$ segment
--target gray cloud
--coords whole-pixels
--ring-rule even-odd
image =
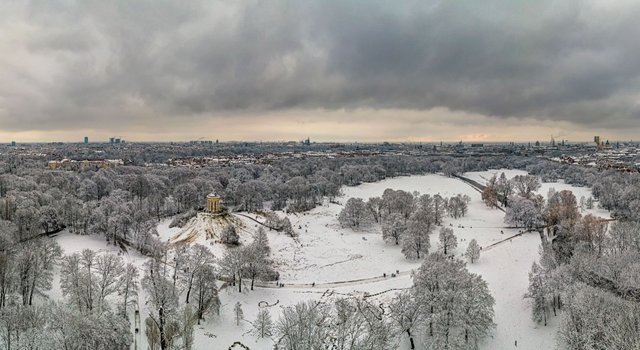
[[[196,120],[222,114],[300,110],[369,108],[373,109],[426,110],[440,108],[493,117],[567,121],[595,127],[622,128],[637,127],[640,117],[640,28],[637,24],[640,5],[631,1],[469,1],[308,0],[184,1],[77,1],[55,2],[40,0],[25,5],[8,2],[0,4],[0,30],[7,39],[0,42],[0,128],[7,130],[45,130],[67,128],[114,128],[155,123]]]

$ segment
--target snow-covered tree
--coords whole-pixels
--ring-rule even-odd
[[[420,329],[424,330],[425,341],[429,343],[432,348],[443,349],[461,349],[476,348],[478,342],[485,336],[494,325],[492,321],[494,300],[490,294],[486,283],[478,276],[467,271],[463,262],[459,260],[450,258],[441,253],[431,253],[426,258],[420,268],[413,276],[414,281],[413,292],[418,308],[422,311],[418,320]]]
[[[411,259],[419,259],[427,254],[430,247],[430,234],[434,227],[434,223],[428,218],[426,219],[414,214],[408,222],[406,231],[402,238],[402,251],[406,258]]]
[[[367,208],[372,215],[372,216],[376,223],[380,223],[383,209],[384,209],[384,204],[383,200],[379,197],[371,197],[366,203]]]
[[[457,238],[454,234],[453,229],[446,227],[442,227],[439,233],[439,237],[440,247],[445,255],[451,253],[457,246]]]
[[[405,191],[400,190],[386,189],[383,193],[382,199],[385,207],[383,218],[391,214],[395,213],[401,215],[404,219],[408,219],[411,214],[414,210],[415,205],[414,198],[413,194]]]
[[[541,185],[540,180],[537,176],[529,175],[516,175],[512,180],[515,189],[520,197],[529,199],[531,197],[532,193],[539,189]]]
[[[273,268],[273,263],[264,252],[264,251],[254,244],[252,244],[246,247],[239,248],[240,266],[240,273],[241,277],[248,278],[251,280],[250,289],[254,290],[254,284],[256,279],[261,280],[272,280],[278,275]]]
[[[532,315],[533,320],[538,323],[542,323],[546,326],[548,322],[549,311],[549,303],[548,296],[549,292],[542,268],[538,264],[534,262],[529,275],[529,284],[528,291],[525,295],[525,297],[531,299]]]
[[[330,337],[330,311],[325,304],[319,303],[312,301],[307,301],[283,308],[281,316],[276,323],[275,334],[277,338],[276,345],[279,349],[291,350],[302,349],[324,349],[329,345]]]
[[[256,232],[254,236],[254,240],[252,244],[255,246],[256,250],[260,252],[260,254],[267,256],[269,255],[270,251],[270,249],[268,237],[266,231],[263,226],[260,226]]]
[[[45,314],[37,315],[46,322],[42,327],[45,337],[39,345],[28,347],[34,349],[70,349],[123,350],[130,349],[133,339],[129,322],[120,316],[105,309],[101,313],[83,314],[78,310],[62,304],[52,303],[46,306]]]
[[[119,293],[122,298],[122,314],[127,316],[127,309],[128,305],[133,304],[136,300],[138,293],[138,281],[139,273],[137,267],[129,262],[124,268],[123,273],[120,278],[119,284],[120,288]]]
[[[411,293],[411,291],[405,291],[398,293],[389,306],[390,312],[389,316],[396,331],[400,334],[406,333],[406,334],[409,339],[411,349],[415,349],[414,336],[414,332],[424,317],[424,310],[421,309],[415,298]]]
[[[401,238],[404,234],[406,230],[406,222],[404,217],[400,214],[395,212],[385,218],[382,225],[382,231],[383,239],[388,242],[391,242],[397,245],[399,244]]]
[[[551,188],[548,193],[547,198],[547,204],[544,211],[544,221],[547,226],[551,226],[558,225],[564,221],[572,223],[581,217],[578,208],[576,199],[572,192],[568,190],[563,190],[558,192]]]
[[[636,349],[640,348],[640,333],[637,328],[640,323],[640,307],[637,302],[622,299],[609,292],[581,283],[576,283],[569,288],[566,293],[567,298],[562,321],[558,334],[559,343],[567,349],[613,349],[617,350]]]
[[[441,225],[443,217],[444,217],[446,211],[447,203],[446,199],[439,194],[437,194],[433,196],[433,214],[434,220],[436,225]]]
[[[196,303],[196,313],[198,324],[200,323],[200,320],[204,320],[205,316],[211,313],[215,314],[219,314],[221,304],[219,299],[215,272],[213,266],[204,265],[204,268],[198,270],[194,277],[193,288]]]
[[[325,347],[330,348],[350,350],[363,349],[389,349],[390,337],[389,326],[385,317],[385,310],[379,306],[372,304],[365,299],[355,298],[339,298],[333,304],[333,309],[330,313],[330,319],[329,327],[330,339]]]
[[[98,312],[100,312],[104,309],[107,302],[106,298],[116,293],[120,290],[120,278],[124,273],[124,265],[121,257],[108,253],[97,256],[95,260],[95,276],[94,280],[96,284],[96,304],[98,307]]]
[[[523,227],[528,230],[536,228],[542,224],[542,213],[540,208],[536,206],[532,200],[517,196],[513,196],[509,200],[509,207],[506,208],[505,215],[505,223],[519,227]]]
[[[611,226],[610,235],[607,246],[616,254],[622,254],[623,252],[632,251],[640,252],[640,223],[624,221],[618,221]]]
[[[199,244],[195,244],[190,247],[183,253],[184,261],[183,268],[179,269],[180,279],[182,280],[186,290],[185,301],[186,305],[190,303],[190,299],[192,292],[195,279],[201,273],[203,269],[206,269],[212,266],[215,260],[213,255],[207,247]]]
[[[286,217],[281,220],[281,231],[291,237],[296,237],[297,234],[294,230],[289,218],[287,217]]]
[[[478,244],[476,239],[472,239],[469,243],[467,247],[467,249],[465,253],[465,256],[472,264],[480,259],[481,248]]]
[[[239,243],[239,236],[237,233],[235,226],[232,224],[227,224],[223,229],[221,233],[221,242],[228,245],[238,245]]]
[[[242,279],[241,279],[245,262],[245,257],[244,251],[240,248],[236,249],[230,249],[225,252],[225,254],[219,263],[220,274],[226,277],[231,281],[231,285],[234,286],[238,283],[238,291],[242,293]]]
[[[180,312],[178,298],[178,294],[171,280],[167,274],[166,264],[157,259],[152,259],[146,265],[145,275],[142,281],[142,285],[146,293],[149,316],[146,321],[147,330],[147,334],[150,344],[157,344],[161,350],[167,350],[172,348],[175,340],[179,335],[179,318]]]
[[[491,208],[498,207],[498,202],[497,179],[495,173],[490,179],[483,190],[481,194],[481,198],[486,205]]]
[[[243,312],[241,303],[239,301],[235,303],[234,310],[234,318],[236,322],[236,325],[239,326],[240,322],[240,321],[244,319],[244,312]]]
[[[254,335],[258,337],[263,338],[269,337],[273,335],[273,322],[270,314],[267,308],[261,308],[259,311],[255,321],[253,325],[254,329]]]
[[[602,255],[604,247],[608,224],[604,219],[588,214],[578,221],[575,230],[575,237],[578,241],[583,242],[589,246],[589,248],[598,253],[598,255]]]
[[[56,241],[44,238],[37,238],[22,243],[17,247],[17,251],[15,257],[15,265],[18,278],[18,289],[21,296],[23,305],[32,305],[34,296],[50,289],[53,278],[53,271],[55,264],[61,255],[61,249]]]
[[[194,327],[197,321],[197,316],[193,309],[192,305],[186,305],[182,309],[180,322],[179,324],[182,343],[182,349],[187,350],[191,350],[193,346],[194,334]]]
[[[373,217],[365,202],[359,198],[349,198],[346,203],[344,207],[341,211],[338,217],[339,222],[346,227],[350,227],[356,229],[367,226],[373,221]]]
[[[466,195],[459,194],[453,197],[448,200],[448,204],[447,208],[449,215],[455,218],[462,217],[466,215],[468,208],[468,204],[470,201],[470,197]]]
[[[514,188],[514,183],[507,178],[504,171],[497,180],[496,183],[496,190],[498,199],[504,207],[508,207],[508,201],[509,197],[513,194]]]

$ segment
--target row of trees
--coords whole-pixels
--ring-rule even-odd
[[[279,274],[274,269],[272,260],[269,258],[270,250],[267,236],[263,227],[260,227],[256,233],[253,242],[249,245],[238,247],[228,249],[219,264],[220,274],[233,286],[238,286],[238,292],[242,292],[243,279],[250,279],[250,290],[254,289],[255,280],[270,281],[278,279]]]
[[[448,214],[455,218],[466,215],[470,198],[465,195],[457,195],[450,198],[445,198],[438,194],[432,196],[428,194],[421,195],[400,190],[386,189],[381,197],[372,197],[366,202],[359,198],[349,198],[338,217],[339,222],[344,226],[359,229],[367,227],[375,223],[380,223],[384,240],[397,245],[402,245],[402,252],[409,259],[419,259],[427,254],[430,248],[430,241],[429,236],[437,226],[442,224],[444,215]],[[445,255],[455,240],[452,230],[448,235],[449,229],[445,229],[445,238],[441,240]]]
[[[570,176],[568,182],[593,185],[593,193],[600,202],[600,206],[610,210],[620,219],[609,228],[608,221],[589,214],[582,216],[576,199],[572,192],[567,190],[560,191],[550,190],[545,201],[538,195],[526,195],[521,191],[509,197],[505,221],[529,229],[546,228],[547,232],[540,250],[540,262],[533,264],[529,276],[529,287],[525,297],[531,301],[533,320],[547,326],[550,317],[562,314],[558,339],[561,346],[570,349],[627,349],[640,347],[640,307],[640,248],[640,225],[632,210],[635,196],[634,191],[623,190],[620,184],[635,182],[638,174],[609,173],[593,177],[593,170],[574,167],[573,173],[565,167],[552,166],[536,170],[543,174],[556,174],[550,178]],[[594,207],[582,199],[580,207]]]
[[[138,287],[138,272],[135,266],[124,264],[121,257],[109,253],[99,254],[87,249],[80,253],[62,257],[60,248],[55,241],[44,238],[38,238],[27,242],[12,245],[4,251],[2,278],[2,303],[0,307],[0,340],[4,349],[23,349],[50,348],[79,349],[85,347],[96,349],[128,349],[133,340],[127,315],[127,307],[136,298]],[[47,301],[46,295],[51,288],[53,277],[53,267],[60,264],[61,273],[60,284],[64,299],[60,301]]]
[[[551,314],[556,315],[558,310],[564,310],[558,338],[570,349],[630,349],[640,346],[639,326],[640,322],[640,267],[638,263],[640,256],[640,224],[633,222],[618,222],[612,225],[608,235],[604,235],[602,245],[595,244],[594,233],[606,231],[606,225],[585,217],[574,229],[571,234],[571,257],[566,259],[565,250],[559,251],[550,243],[543,245],[540,264],[534,263],[529,275],[530,285],[526,297],[531,299],[534,320],[546,325]],[[595,229],[588,224],[600,226]]]
[[[365,299],[353,298],[338,299],[334,302],[303,302],[283,309],[282,315],[275,323],[273,329],[277,347],[284,349],[323,349],[327,348],[348,349],[397,349],[399,342],[407,341],[412,350],[420,343],[420,348],[433,349],[476,349],[479,341],[486,336],[493,326],[493,311],[494,299],[490,294],[486,283],[477,275],[468,272],[463,262],[438,253],[428,254],[420,269],[415,273],[413,287],[400,293],[387,305],[376,304]],[[262,329],[264,316],[259,316],[253,326]]]
[[[207,247],[196,244],[190,247],[181,247],[172,252],[165,250],[148,261],[145,266],[145,273],[141,283],[148,297],[146,304],[149,314],[145,320],[146,334],[150,348],[162,350],[171,349],[179,344],[184,349],[191,349],[193,344],[193,327],[208,315],[219,313],[220,305],[216,283],[217,277],[214,267],[215,259]],[[173,260],[169,257],[173,253]]]
[[[146,322],[147,336],[151,349],[170,349],[179,341],[184,349],[191,349],[193,326],[208,315],[218,314],[220,306],[216,282],[219,276],[215,271],[216,261],[208,248],[197,244],[190,247],[179,247],[169,251],[164,245],[155,250],[156,254],[145,266],[141,284],[138,267],[130,263],[125,264],[121,256],[109,252],[99,253],[88,249],[63,257],[56,242],[47,238],[37,238],[23,243],[9,244],[5,238],[1,258],[0,288],[1,292],[0,315],[0,344],[6,349],[42,348],[45,343],[47,348],[74,349],[90,348],[95,349],[128,349],[133,339],[130,322],[132,311],[137,310],[139,287],[144,288],[148,299],[146,303],[150,312]],[[54,266],[60,266],[60,285],[64,300],[47,302],[47,295],[52,286]]]

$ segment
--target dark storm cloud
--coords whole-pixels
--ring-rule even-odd
[[[220,113],[226,114],[284,110],[363,108],[413,110],[440,108],[490,116],[561,120],[586,125],[620,128],[636,126],[640,118],[640,28],[637,24],[640,6],[631,2],[585,1],[365,1],[361,0],[325,1],[145,1],[34,1],[27,4],[7,3],[0,5],[0,29],[6,39],[0,41],[0,128],[7,130],[120,127],[142,124],[195,120]]]

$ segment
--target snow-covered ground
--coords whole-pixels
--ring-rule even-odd
[[[327,297],[327,292],[334,296],[345,295],[381,294],[374,297],[385,303],[399,289],[411,287],[410,271],[419,267],[419,262],[406,260],[397,246],[383,242],[379,226],[359,231],[341,228],[336,218],[343,205],[326,203],[306,213],[288,215],[299,237],[295,240],[288,236],[274,231],[268,232],[273,258],[285,286],[278,288],[272,283],[261,284],[253,291],[247,291],[242,294],[231,288],[220,291],[222,306],[219,318],[205,321],[195,329],[195,349],[226,349],[235,341],[240,341],[253,349],[271,349],[273,345],[269,340],[258,340],[250,334],[251,326],[249,322],[255,319],[261,302],[268,304],[274,320],[278,317],[282,306],[291,305],[303,300]],[[343,188],[344,195],[338,199],[342,204],[352,197],[367,198],[380,195],[388,188],[449,196],[460,193],[469,195],[472,199],[467,216],[456,220],[447,217],[444,224],[453,228],[459,242],[456,254],[461,255],[473,237],[484,247],[480,261],[468,266],[469,270],[483,276],[496,300],[495,311],[496,331],[481,344],[481,349],[515,349],[515,340],[519,341],[517,349],[551,349],[555,347],[555,331],[558,320],[553,318],[547,328],[531,322],[529,302],[523,298],[528,285],[528,273],[532,263],[537,260],[540,241],[538,233],[527,233],[489,248],[485,247],[518,233],[517,229],[505,228],[503,211],[487,208],[481,200],[480,193],[462,181],[438,175],[426,175],[388,179],[381,182]],[[56,238],[67,254],[89,248],[96,250],[116,250],[111,246],[106,246],[102,238],[62,233]],[[221,257],[224,247],[206,240],[207,230],[217,230],[219,226],[208,224],[206,219],[197,218],[195,224],[187,225],[189,232],[196,233],[188,240],[207,245],[217,257]],[[590,190],[561,183],[544,183],[539,192],[545,196],[549,188],[573,190],[577,198],[590,196]],[[185,229],[169,228],[170,219],[159,223],[158,230],[162,240],[171,241],[185,234]],[[246,217],[235,215],[243,226],[239,232],[242,242],[251,242],[251,232],[257,229],[257,224]],[[242,303],[246,321],[237,327],[233,318],[233,306],[238,300]],[[499,170],[465,174],[470,178],[483,182]],[[130,252],[124,256],[142,269],[145,258],[134,252]],[[142,329],[136,338],[138,349],[147,349]],[[144,303],[145,297],[142,290],[139,296],[142,320],[146,314]],[[61,297],[57,280],[52,293],[53,297]],[[509,178],[526,172],[505,170]],[[432,250],[437,246],[437,232],[431,236]],[[594,208],[594,213],[600,216],[608,216],[606,212]],[[391,277],[391,273],[400,271],[399,277]]]

